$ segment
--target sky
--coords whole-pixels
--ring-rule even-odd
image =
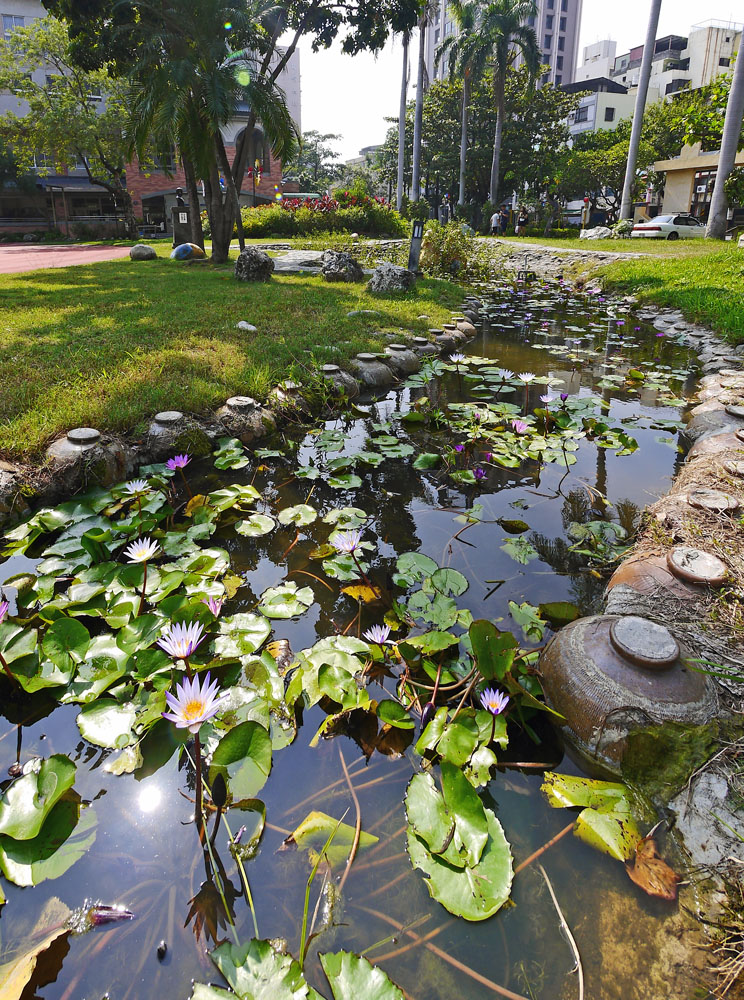
[[[302,94],[302,129],[342,135],[335,147],[343,160],[356,156],[361,147],[383,142],[389,124],[384,121],[386,117],[397,117],[399,102],[402,65],[402,51],[399,39],[395,39],[376,57],[366,53],[351,57],[344,55],[337,46],[319,53],[313,53],[307,39],[300,43]],[[614,3],[603,0],[584,0],[580,47],[608,38],[618,42],[618,55],[644,42],[648,13],[648,0],[624,0]],[[706,20],[744,21],[740,0],[707,0],[702,6],[699,0],[662,0],[658,36],[677,33],[685,36],[692,25]],[[414,39],[412,58],[417,59],[417,45]]]

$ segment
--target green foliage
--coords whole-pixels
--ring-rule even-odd
[[[315,192],[321,195],[338,175],[340,168],[340,156],[331,146],[342,137],[335,134],[322,134],[315,130],[303,132],[294,155],[283,166],[284,179],[297,180],[301,192]]]
[[[634,817],[628,788],[622,784],[545,771],[542,789],[550,805],[555,808],[570,807],[581,807],[574,830],[576,836],[590,845],[621,861],[628,861],[633,857],[641,837]]]
[[[455,222],[442,226],[435,221],[427,225],[422,243],[420,263],[423,269],[434,276],[454,276],[461,279],[466,278],[471,271],[476,259],[477,245],[474,237],[464,232],[462,225]]]
[[[292,237],[355,232],[372,236],[401,237],[407,235],[408,229],[404,221],[392,207],[369,198],[361,198],[362,203],[344,206],[333,199],[333,208],[319,207],[322,203],[312,201],[307,203],[294,202],[288,197],[285,204],[276,204],[242,209],[241,213],[245,237],[251,239],[272,236]],[[206,237],[211,234],[210,223],[203,212],[203,227]]]

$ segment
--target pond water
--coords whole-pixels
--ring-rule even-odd
[[[310,433],[293,427],[242,468],[215,469],[212,459],[187,467],[189,490],[203,496],[235,483],[253,485],[262,496],[246,510],[225,510],[206,546],[229,553],[231,587],[221,616],[256,612],[261,594],[288,581],[310,588],[312,603],[301,616],[271,620],[273,640],[286,640],[295,653],[338,633],[358,636],[407,595],[394,579],[398,555],[417,551],[466,576],[468,589],[455,597],[457,606],[513,632],[524,649],[540,645],[535,631],[524,634],[519,606],[568,600],[584,615],[599,610],[606,575],[600,550],[593,559],[570,548],[591,549],[594,535],[581,542],[575,526],[605,520],[632,532],[642,508],[667,489],[677,467],[676,425],[693,384],[688,351],[625,314],[620,304],[561,289],[514,287],[491,290],[491,321],[464,350],[471,359],[316,426]],[[379,740],[377,718],[361,711],[338,723],[336,735],[310,744],[327,715],[319,703],[305,711],[290,746],[277,725],[271,775],[257,795],[265,804],[266,824],[256,856],[245,862],[261,938],[284,938],[297,956],[309,863],[305,851],[281,849],[284,840],[314,808],[353,825],[356,810],[343,771],[342,758],[359,800],[363,829],[380,840],[360,850],[347,878],[333,926],[312,940],[305,968],[308,981],[329,997],[317,951],[366,951],[413,1000],[498,996],[494,984],[514,995],[546,1000],[577,995],[573,957],[536,864],[515,875],[510,902],[482,923],[459,920],[432,899],[406,853],[405,787],[422,762],[414,747],[420,728],[392,730]],[[50,689],[14,700],[5,686],[0,733],[2,774],[15,762],[65,753],[77,766],[74,786],[88,821],[76,830],[81,856],[62,876],[22,889],[3,879],[7,902],[0,912],[3,961],[9,961],[32,944],[45,906],[56,898],[75,909],[87,899],[126,906],[134,920],[59,940],[43,957],[26,996],[54,1000],[150,1000],[190,996],[192,981],[221,982],[206,951],[229,936],[223,906],[193,825],[194,774],[190,759],[164,737],[142,741],[143,765],[133,773],[112,774],[105,768],[119,753],[84,740],[76,722],[80,704],[58,705]],[[582,956],[588,998],[647,998],[645,971],[653,961],[656,936],[676,906],[643,896],[618,864],[569,834],[541,857]],[[480,791],[481,801],[499,817],[517,865],[566,826],[571,814],[550,808],[541,792],[541,768],[500,767]],[[529,419],[520,448],[541,429],[533,410],[547,406],[552,415],[563,410],[605,423],[573,439],[561,459],[546,463],[532,457],[505,468],[481,432],[520,416]],[[353,507],[365,512],[364,536],[373,546],[362,553],[381,600],[361,605],[341,588],[356,582],[316,556],[334,527],[323,519],[330,510]],[[560,772],[581,773],[562,752],[546,721],[532,719],[538,745],[516,724],[500,761],[545,764]],[[239,941],[255,935],[224,823],[214,843]],[[234,525],[257,511],[271,516],[304,503],[319,514],[308,525],[284,524],[259,537],[240,535]],[[369,695],[376,700],[393,698],[400,662],[370,672]],[[34,566],[52,534],[0,567],[0,581]],[[254,823],[258,812],[228,810],[229,830]],[[174,523],[184,522],[185,487],[177,477],[170,482],[180,505]],[[321,867],[311,890],[310,915],[326,874]],[[440,456],[430,469],[412,467],[420,455]],[[361,453],[383,456],[349,463],[342,459]],[[411,409],[425,417],[419,422],[400,421]],[[396,455],[399,445],[412,445],[412,454]],[[525,383],[508,373],[534,373]],[[90,633],[107,629],[99,616]],[[221,593],[219,580],[204,593]],[[433,627],[419,621],[411,633]],[[548,387],[555,400],[540,402]]]

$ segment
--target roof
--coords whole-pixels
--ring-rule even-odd
[[[106,190],[102,185],[92,184],[87,176],[82,177],[67,175],[50,175],[43,177],[37,177],[37,186],[43,190],[53,188],[58,190],[61,188],[64,192],[87,193],[91,192],[100,193]]]
[[[595,93],[600,92],[623,94],[628,94],[628,88],[620,84],[616,81],[606,77],[599,77],[594,79],[569,83],[561,86],[560,89],[567,93],[578,93],[587,91]]]

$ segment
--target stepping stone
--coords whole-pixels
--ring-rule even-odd
[[[715,513],[729,513],[739,509],[739,502],[734,498],[720,491],[709,489],[700,489],[692,492],[688,495],[688,501],[691,506]]]
[[[625,658],[641,666],[656,669],[664,669],[673,665],[679,657],[680,649],[676,640],[666,627],[639,616],[630,615],[617,619],[610,627],[610,638],[615,649]]]

